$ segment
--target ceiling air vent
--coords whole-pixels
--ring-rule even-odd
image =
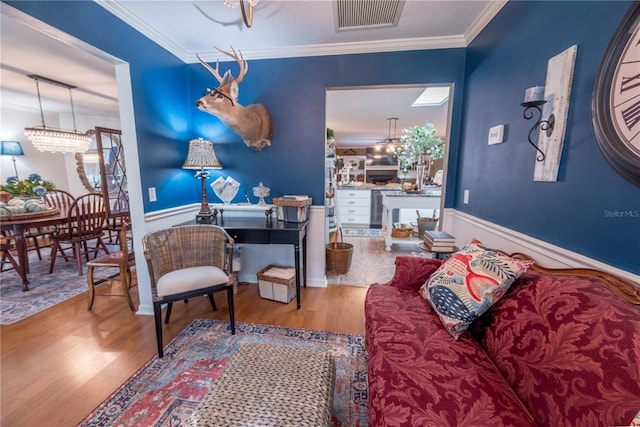
[[[336,0],[338,30],[363,29],[374,27],[388,27],[397,25],[404,0]]]

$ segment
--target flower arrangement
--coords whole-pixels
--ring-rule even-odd
[[[432,160],[444,158],[444,154],[445,146],[441,138],[435,136],[436,130],[433,124],[427,123],[423,126],[415,126],[403,129],[403,134],[400,139],[402,143],[396,150],[395,155],[401,164],[401,168],[408,168],[415,164],[423,164],[424,156],[428,155]]]
[[[48,192],[47,191],[55,188],[55,185],[50,181],[43,180],[41,176],[36,173],[31,173],[27,179],[20,180],[15,176],[11,176],[6,179],[7,185],[0,185],[0,190],[4,191],[15,197],[41,197]]]

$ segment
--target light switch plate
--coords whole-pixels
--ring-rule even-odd
[[[152,202],[157,202],[156,189],[155,187],[151,187],[149,188],[148,189],[149,201]]]
[[[490,145],[499,144],[503,142],[504,130],[504,125],[498,125],[493,127],[489,129],[488,144]]]

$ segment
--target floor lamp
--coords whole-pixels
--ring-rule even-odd
[[[209,206],[207,198],[206,180],[210,175],[209,171],[204,169],[223,169],[216,156],[212,142],[201,138],[194,139],[189,142],[189,149],[187,157],[182,167],[184,169],[194,169],[198,170],[195,175],[197,178],[201,179],[202,191],[202,200],[200,210],[196,217],[196,223],[212,223],[214,220],[214,216]]]
[[[16,164],[16,156],[23,156],[24,154],[23,150],[19,141],[0,141],[0,155],[9,155],[13,157],[11,159],[13,162],[16,179],[19,180]]]

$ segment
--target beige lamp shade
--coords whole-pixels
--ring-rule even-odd
[[[201,138],[194,139],[189,142],[189,149],[187,157],[182,167],[184,169],[222,169],[222,166],[216,156],[214,149],[213,142]]]

